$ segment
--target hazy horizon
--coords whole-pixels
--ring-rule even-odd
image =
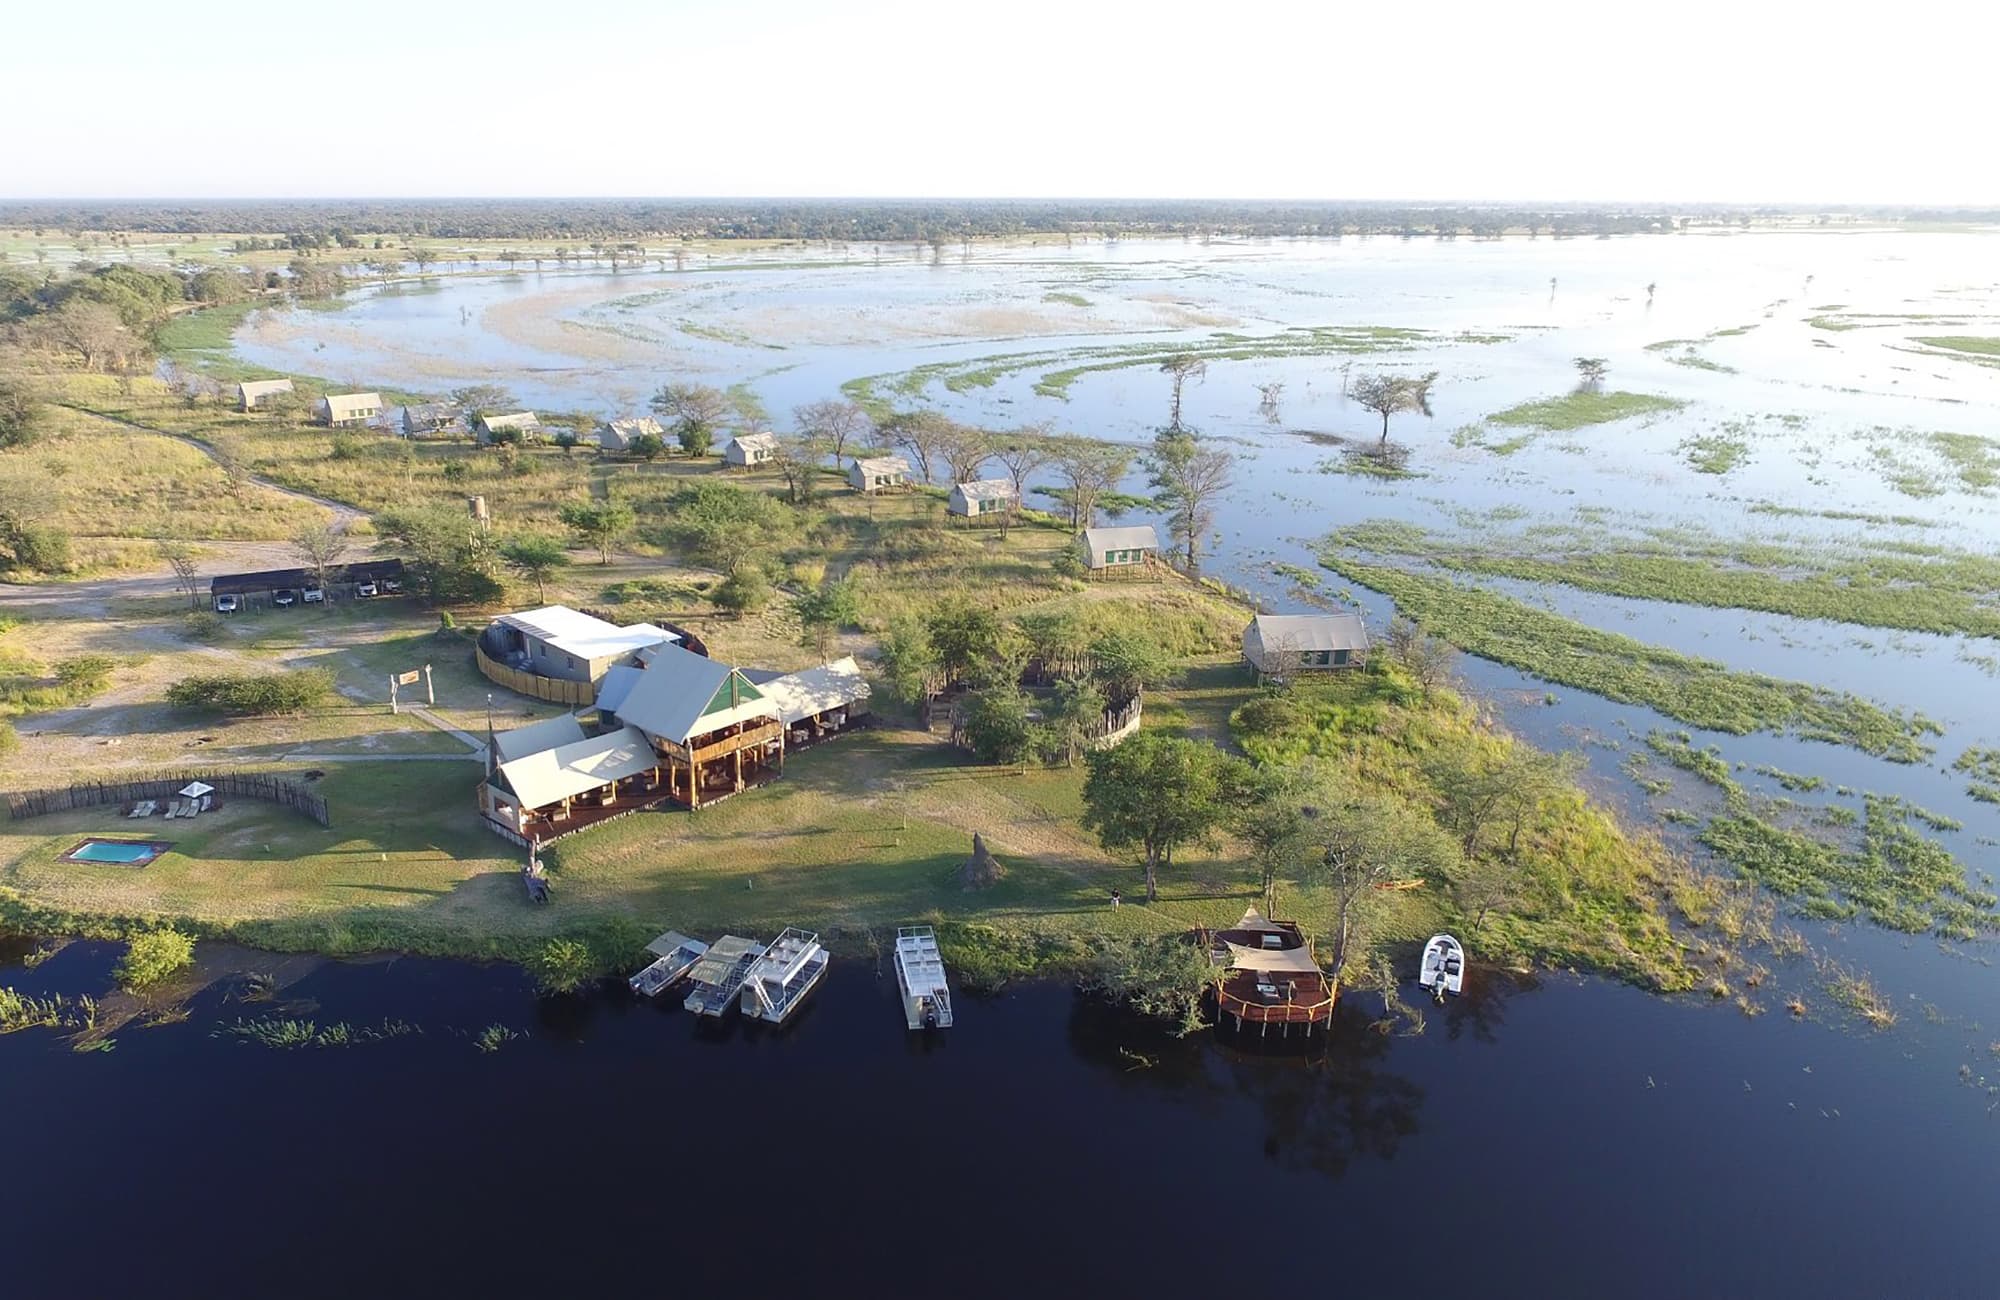
[[[717,4],[575,0],[557,25],[520,0],[415,7],[357,0],[333,26],[315,11],[279,11],[244,0],[191,0],[163,30],[153,8],[115,0],[82,38],[70,13],[37,8],[13,20],[17,65],[0,89],[0,114],[14,125],[0,201],[355,199],[358,194],[463,199],[628,198],[1110,200],[1296,195],[1281,202],[1546,203],[1977,207],[2000,203],[2000,174],[1968,158],[1961,123],[1983,120],[1984,50],[1951,7],[1922,3],[1898,9],[1895,22],[1790,3],[1747,7],[1694,0],[1670,10],[1622,13],[1571,1],[1526,11],[1447,0],[1420,15],[1287,2],[1219,22],[1212,7],[1167,3],[1141,15],[1029,0],[996,19],[892,0],[839,10],[777,0],[748,15]]]

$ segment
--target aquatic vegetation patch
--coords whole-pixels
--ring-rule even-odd
[[[1947,336],[1916,336],[1913,341],[1934,348],[1978,356],[2000,358],[2000,337],[1984,336],[1951,335]]]
[[[1943,731],[1928,719],[1883,708],[1847,693],[1750,673],[1589,626],[1507,597],[1412,570],[1356,561],[1337,543],[1322,547],[1321,563],[1344,577],[1389,596],[1403,613],[1459,648],[1556,683],[1587,690],[1619,702],[1645,706],[1690,725],[1733,734],[1772,730],[1845,745],[1898,762],[1919,762],[1932,751],[1923,738]]]
[[[1937,432],[1930,434],[1928,439],[1932,447],[1957,473],[1961,487],[1970,491],[1983,491],[2000,483],[2000,442],[1980,436],[1960,433]]]
[[[1667,358],[1671,364],[1689,368],[1718,373],[1729,374],[1739,373],[1735,367],[1713,361],[1691,349]]]
[[[1792,773],[1768,764],[1758,764],[1751,770],[1775,780],[1785,790],[1797,792],[1816,792],[1825,788],[1828,782],[1820,776]]]
[[[270,1017],[256,1020],[241,1020],[214,1030],[211,1036],[231,1038],[279,1050],[307,1048],[343,1047],[404,1037],[422,1032],[417,1026],[404,1021],[385,1019],[379,1025],[355,1027],[343,1021],[321,1026],[309,1019]]]
[[[507,1043],[516,1039],[520,1036],[518,1032],[505,1025],[494,1023],[482,1030],[475,1040],[475,1046],[483,1053],[494,1053]]]
[[[1709,434],[1691,438],[1681,444],[1681,450],[1686,454],[1688,462],[1697,472],[1718,475],[1727,474],[1738,466],[1749,454],[1748,444],[1743,439],[1723,434]]]
[[[1568,431],[1619,420],[1679,410],[1686,405],[1685,401],[1657,395],[1621,391],[1595,392],[1579,390],[1559,397],[1523,403],[1485,417],[1489,422],[1513,426],[1526,426],[1555,431]]]

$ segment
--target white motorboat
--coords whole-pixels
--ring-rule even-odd
[[[949,988],[933,926],[900,927],[894,954],[894,963],[908,1028],[912,1030],[949,1028],[953,1022]]]
[[[647,945],[647,950],[656,955],[656,960],[629,978],[628,984],[637,995],[654,997],[681,978],[709,950],[706,943],[670,930]]]
[[[740,1009],[744,1015],[774,1023],[784,1023],[823,977],[829,964],[829,955],[819,943],[816,934],[788,927],[748,969],[740,986]]]
[[[1462,992],[1466,955],[1459,941],[1449,934],[1438,934],[1431,937],[1424,946],[1420,971],[1420,984],[1441,1002],[1447,994],[1457,995]]]

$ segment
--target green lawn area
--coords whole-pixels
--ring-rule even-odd
[[[1563,396],[1524,403],[1490,415],[1487,421],[1503,425],[1532,427],[1556,431],[1567,431],[1628,418],[1676,410],[1686,405],[1684,401],[1662,396],[1621,391],[1607,392],[1574,391]]]

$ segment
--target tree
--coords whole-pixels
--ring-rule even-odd
[[[1302,841],[1310,846],[1305,875],[1328,886],[1336,902],[1335,944],[1329,974],[1336,987],[1352,953],[1355,927],[1377,887],[1397,879],[1449,879],[1460,860],[1453,842],[1425,812],[1385,795],[1353,793],[1330,781],[1317,792],[1318,801],[1309,807]]]
[[[1034,728],[1029,717],[1029,700],[1015,684],[1004,683],[972,695],[966,702],[963,724],[965,738],[975,754],[985,763],[1000,765],[1018,764],[1028,757]]]
[[[1438,373],[1434,371],[1420,377],[1401,376],[1385,373],[1365,374],[1352,382],[1348,393],[1359,405],[1383,417],[1381,440],[1385,445],[1388,437],[1390,417],[1396,413],[1409,411],[1430,415],[1430,392]]]
[[[1233,483],[1233,455],[1226,450],[1204,444],[1195,434],[1182,428],[1170,428],[1159,433],[1148,459],[1150,482],[1169,511],[1168,530],[1182,548],[1189,571],[1198,567],[1200,545],[1213,527],[1216,500]]]
[[[1090,642],[1091,677],[1102,687],[1111,701],[1122,705],[1139,695],[1145,688],[1163,685],[1174,673],[1173,662],[1155,637],[1142,628],[1118,627],[1102,633]]]
[[[1171,389],[1169,429],[1178,430],[1182,428],[1183,394],[1185,383],[1191,378],[1199,379],[1206,374],[1206,362],[1193,354],[1181,353],[1168,357],[1158,368],[1170,377]]]
[[[1572,755],[1549,755],[1530,746],[1497,740],[1478,746],[1463,746],[1437,750],[1426,761],[1423,768],[1439,800],[1438,821],[1458,836],[1462,852],[1469,858],[1480,852],[1482,837],[1489,827],[1500,826],[1508,831],[1507,852],[1517,855],[1521,833],[1549,800],[1571,789],[1578,760]]]
[[[996,436],[991,441],[991,456],[1004,466],[1014,492],[1008,508],[1009,517],[1018,512],[1026,498],[1028,476],[1051,462],[1053,451],[1049,444],[1050,427],[1045,424],[1021,429]]]
[[[672,428],[686,454],[697,457],[707,455],[713,444],[715,431],[731,409],[727,395],[711,386],[694,384],[666,384],[651,399],[650,408]]]
[[[730,576],[759,560],[796,533],[797,517],[771,496],[726,483],[702,479],[680,490],[669,500],[666,520],[658,532],[661,541],[689,562]]]
[[[913,462],[919,481],[928,483],[933,479],[933,463],[947,459],[947,445],[962,436],[964,427],[937,412],[918,411],[897,414],[882,423],[879,429],[890,444],[906,452]]]
[[[797,407],[794,412],[795,422],[801,434],[811,437],[824,447],[836,465],[844,458],[850,445],[861,445],[873,433],[873,424],[864,408],[853,402],[835,399],[818,401]]]
[[[1281,381],[1275,381],[1257,385],[1260,394],[1259,413],[1269,422],[1275,424],[1281,420],[1281,403],[1285,384]]]
[[[927,616],[930,643],[934,647],[947,684],[962,681],[980,682],[987,674],[986,670],[1002,652],[1004,636],[998,616],[990,609],[959,598],[939,604]]]
[[[46,424],[45,409],[30,386],[20,380],[0,379],[0,449],[20,447],[33,443],[41,436]]]
[[[496,600],[504,594],[496,577],[499,561],[490,536],[462,509],[440,506],[417,506],[378,512],[373,521],[378,536],[403,553],[413,589],[434,605],[447,602]]]
[[[937,452],[943,461],[951,482],[955,484],[976,481],[984,465],[992,456],[992,440],[984,430],[954,421],[945,421],[939,431]]]
[[[798,597],[792,606],[802,628],[802,644],[812,649],[825,662],[831,636],[843,628],[857,624],[860,618],[859,595],[853,579],[829,579]]]
[[[292,554],[299,559],[301,566],[312,572],[319,587],[324,591],[330,570],[348,550],[349,540],[345,534],[326,524],[302,526],[293,536],[290,543]]]
[[[906,703],[918,704],[926,702],[940,693],[948,683],[942,659],[932,639],[928,621],[913,615],[905,615],[891,622],[881,640],[882,664],[892,692]]]
[[[771,594],[771,584],[761,568],[753,565],[744,565],[737,568],[716,585],[711,594],[717,608],[740,617],[763,608],[769,601]]]
[[[1597,357],[1579,357],[1573,362],[1580,375],[1580,391],[1595,393],[1601,391],[1603,383],[1608,373],[1609,364],[1606,359]]]
[[[1103,693],[1090,681],[1068,680],[1059,684],[1044,706],[1042,730],[1045,756],[1052,759],[1060,758],[1066,766],[1073,767],[1096,734],[1103,721],[1107,705]]]
[[[1392,657],[1415,678],[1427,701],[1435,689],[1450,679],[1458,651],[1448,643],[1427,633],[1412,619],[1400,616],[1392,623],[1387,635],[1387,643]]]
[[[1138,849],[1144,866],[1148,901],[1158,899],[1158,873],[1171,867],[1176,850],[1210,841],[1226,820],[1231,802],[1240,793],[1244,778],[1240,763],[1209,744],[1159,732],[1142,731],[1115,747],[1091,752],[1085,759],[1088,771],[1083,790],[1085,828],[1094,830],[1107,851]]]
[[[1064,481],[1072,533],[1080,533],[1094,524],[1096,504],[1099,498],[1116,490],[1131,468],[1135,453],[1127,448],[1079,437],[1072,436],[1054,439],[1051,444],[1051,459]]]
[[[1030,662],[1038,665],[1037,680],[1044,683],[1054,680],[1068,680],[1083,677],[1090,665],[1090,640],[1087,628],[1080,616],[1073,609],[1029,609],[1016,617],[1015,625],[1022,637]]]
[[[507,565],[536,586],[538,603],[546,604],[546,581],[572,562],[560,539],[544,534],[523,534],[510,539],[501,545],[500,554]]]
[[[642,432],[632,437],[627,444],[627,451],[639,457],[644,461],[650,463],[666,452],[667,448],[666,442],[660,435],[649,432]]]
[[[409,260],[415,264],[420,276],[426,274],[430,266],[438,260],[435,252],[426,246],[420,245],[413,245],[409,251]]]
[[[174,576],[176,590],[188,595],[191,610],[201,609],[200,586],[197,574],[198,564],[193,546],[183,538],[161,538],[155,545],[157,552],[168,565]]]
[[[826,446],[817,435],[802,431],[794,434],[777,435],[777,445],[771,462],[786,483],[788,501],[803,508],[812,504],[820,473],[819,462]]]
[[[567,455],[572,454],[580,439],[580,435],[576,430],[565,427],[560,427],[553,433],[551,441]],[[658,442],[658,438],[653,441]]]
[[[464,386],[452,390],[449,395],[451,402],[463,410],[468,420],[480,417],[508,413],[521,409],[515,394],[502,386],[482,383]]]
[[[609,565],[612,546],[633,526],[636,516],[630,507],[613,501],[594,501],[568,502],[559,508],[558,520],[575,533],[581,542],[598,550],[601,564]]]
[[[40,334],[50,347],[72,357],[86,370],[110,370],[137,344],[118,312],[107,304],[75,297],[40,318]]]

